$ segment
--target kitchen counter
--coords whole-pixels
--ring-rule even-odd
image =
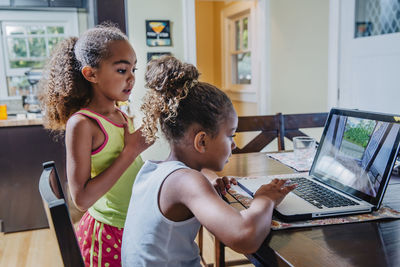
[[[37,118],[27,119],[29,118],[23,119],[17,119],[17,118],[13,116],[14,117],[10,117],[6,120],[0,120],[0,127],[6,127],[23,126],[38,125],[42,125],[42,120],[41,118]]]

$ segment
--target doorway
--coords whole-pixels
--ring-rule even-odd
[[[396,0],[343,0],[331,2],[331,13],[336,10],[336,21],[338,48],[336,86],[331,86],[331,94],[336,94],[337,101],[336,105],[346,108],[353,108],[380,112],[399,113],[398,102],[400,98],[400,92],[399,88],[400,80],[398,73],[400,58],[400,3]],[[335,78],[331,82],[335,84]],[[332,27],[334,32],[336,27]]]
[[[265,14],[261,15],[264,1],[217,1],[195,0],[196,50],[197,66],[201,74],[200,80],[213,84],[225,91],[231,99],[239,116],[263,114],[267,114],[269,106],[267,102],[269,87],[265,75],[261,77],[261,73],[268,73],[267,68],[268,64],[266,59],[262,60],[267,55],[268,49],[265,40],[269,30],[261,31],[257,28],[264,23],[259,23],[260,20],[269,21]]]

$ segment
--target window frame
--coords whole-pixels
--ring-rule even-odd
[[[221,17],[222,33],[223,38],[222,43],[222,87],[226,92],[245,93],[255,93],[256,89],[254,80],[255,68],[255,58],[254,54],[255,48],[254,30],[255,14],[255,3],[252,1],[248,1],[244,2],[240,2],[229,6],[222,11]],[[252,76],[250,84],[236,84],[232,82],[234,73],[232,55],[243,53],[245,52],[250,52],[251,64],[251,72]],[[242,21],[244,17],[248,17],[248,49],[242,50],[242,45],[240,51],[235,49],[236,40],[235,39],[236,35],[235,30],[235,21],[240,20]],[[242,34],[242,23],[241,21],[240,31]],[[242,37],[240,43],[242,44]]]
[[[250,12],[245,12],[247,13],[242,13],[229,19],[229,27],[228,25],[229,33],[229,47],[227,55],[228,64],[230,69],[231,76],[230,74],[229,82],[232,88],[239,89],[248,89],[247,87],[251,86],[251,82],[248,84],[240,84],[232,82],[235,76],[237,76],[237,66],[234,66],[234,62],[232,59],[233,56],[248,53],[251,55],[251,40],[250,23],[249,25],[250,19]],[[246,17],[248,20],[248,44],[246,50],[243,46],[243,21]],[[238,38],[236,30],[236,22],[239,21],[239,48],[236,47],[237,43],[237,38]]]
[[[29,70],[31,68],[11,68],[9,55],[7,50],[8,46],[7,42],[10,37],[8,35],[4,34],[6,30],[6,27],[11,25],[14,26],[29,26],[34,25],[34,26],[38,25],[47,27],[48,26],[61,26],[66,30],[67,26],[65,22],[57,23],[59,22],[39,22],[35,21],[25,22],[11,22],[7,21],[2,23],[3,41],[4,57],[4,61],[6,73],[6,76],[13,76],[24,75],[25,71]],[[59,37],[67,38],[68,35],[65,32],[62,34],[52,36],[52,34],[38,34],[32,36],[39,37],[44,37],[48,45],[48,38],[56,36]],[[27,39],[31,35],[27,34],[22,35],[16,35],[10,38],[22,38]],[[43,59],[45,61],[50,51],[48,51],[48,46],[46,45],[46,55]],[[27,61],[35,57],[27,57]],[[29,46],[28,47],[29,50]]]
[[[20,11],[0,10],[1,37],[0,44],[0,99],[18,99],[22,96],[8,96],[7,76],[16,76],[23,75],[25,71],[29,70],[31,68],[26,68],[14,69],[10,68],[7,47],[7,41],[5,27],[8,24],[13,24],[27,25],[27,23],[52,25],[60,25],[64,26],[64,37],[74,36],[78,36],[78,14],[76,9],[65,11]]]

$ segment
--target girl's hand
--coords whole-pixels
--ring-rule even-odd
[[[279,205],[279,204],[284,198],[288,193],[297,187],[297,184],[294,184],[286,186],[285,184],[288,180],[278,179],[274,179],[268,184],[262,186],[258,189],[254,195],[254,199],[258,196],[262,196],[267,197],[273,201],[275,206]]]
[[[232,184],[237,185],[237,182],[235,178],[229,178],[225,176],[221,178],[221,177],[216,178],[212,183],[217,192],[223,194],[221,195],[225,195],[228,189],[230,189],[231,186],[229,185]]]
[[[153,144],[154,142],[149,144],[145,142],[145,138],[142,134],[142,127],[141,127],[134,132],[133,133],[129,133],[129,128],[127,124],[125,122],[124,127],[124,140],[125,148],[130,148],[134,149],[139,155],[141,153]]]

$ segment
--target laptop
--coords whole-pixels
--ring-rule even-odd
[[[276,216],[285,221],[292,221],[343,215],[366,213],[379,209],[383,199],[399,149],[400,137],[400,115],[394,115],[355,110],[350,110],[334,108],[329,113],[310,172],[302,177],[287,179],[291,183],[297,183],[299,186],[285,197],[285,198],[275,209]],[[251,195],[262,185],[269,182],[264,179],[239,179],[239,186]]]

